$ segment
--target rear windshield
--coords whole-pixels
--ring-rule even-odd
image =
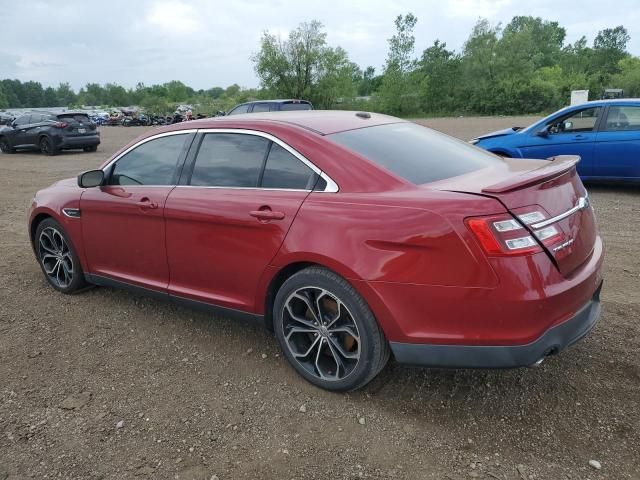
[[[381,125],[336,133],[328,136],[331,140],[363,156],[406,180],[415,184],[422,184],[445,179],[464,174],[501,162],[496,156],[464,142],[416,124],[402,123]]]
[[[60,114],[57,119],[67,121],[73,120],[77,122],[88,123],[90,122],[88,115],[84,114]]]
[[[281,111],[307,110],[311,110],[312,109],[312,105],[308,103],[285,103],[281,104]]]

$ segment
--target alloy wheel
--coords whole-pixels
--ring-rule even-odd
[[[51,282],[60,288],[68,288],[73,280],[74,268],[72,257],[68,246],[61,232],[52,227],[47,227],[41,233],[39,239],[39,257],[45,273]]]
[[[325,381],[341,381],[354,371],[360,359],[360,337],[358,328],[348,308],[336,295],[324,289],[316,287],[304,287],[295,291],[287,298],[282,314],[284,338],[287,346],[295,361],[313,376]]]

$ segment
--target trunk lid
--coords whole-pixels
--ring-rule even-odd
[[[468,174],[429,184],[430,188],[475,194],[494,198],[501,202],[513,216],[519,216],[536,211],[543,213],[545,217],[531,222],[525,227],[534,234],[544,228],[554,226],[560,233],[559,237],[547,245],[540,243],[563,275],[568,276],[588,259],[594,247],[597,233],[594,215],[585,189],[576,171],[576,165],[581,158],[574,156],[559,156],[546,160],[505,159],[498,164]]]
[[[86,114],[69,113],[66,113],[58,115],[58,121],[67,123],[67,126],[64,130],[66,135],[73,136],[94,135],[96,130],[96,124],[92,122]]]

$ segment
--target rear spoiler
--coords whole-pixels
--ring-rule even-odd
[[[548,158],[549,162],[541,167],[533,170],[527,171],[517,177],[483,188],[481,192],[488,193],[503,193],[522,188],[558,177],[573,169],[580,160],[580,156],[568,155],[561,155]]]

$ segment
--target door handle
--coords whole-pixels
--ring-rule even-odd
[[[262,209],[260,210],[254,210],[249,212],[249,215],[256,218],[261,221],[279,220],[283,220],[285,218],[285,214],[283,212],[273,211],[270,209]]]
[[[152,203],[148,197],[144,197],[138,202],[137,203],[138,207],[143,210],[156,209],[158,208],[158,204],[154,202],[153,201]]]
[[[578,134],[573,137],[575,139],[581,139],[585,138],[584,135]]]

